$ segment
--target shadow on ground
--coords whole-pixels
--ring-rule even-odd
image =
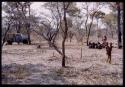
[[[27,64],[21,65],[20,64],[12,63],[13,64],[6,65],[2,65],[2,84],[49,84],[47,85],[52,84],[67,84],[70,82],[66,81],[66,79],[62,76],[58,74],[60,73],[58,73],[56,68],[48,67],[42,64],[29,64],[31,63]]]

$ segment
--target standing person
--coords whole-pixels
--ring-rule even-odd
[[[107,37],[105,35],[104,37],[104,41],[107,41]]]
[[[109,47],[108,43],[107,41],[106,48],[106,53],[108,57],[107,62],[109,62],[111,65],[111,55],[112,47],[113,47],[111,42]]]
[[[91,47],[92,49],[92,45],[91,40],[88,45],[90,49]]]
[[[104,47],[106,46],[107,37],[105,35],[103,39],[102,37],[103,44],[103,48]]]

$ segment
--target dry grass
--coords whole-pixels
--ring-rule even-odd
[[[16,67],[16,69],[14,70],[10,70],[8,69],[5,73],[3,70],[2,74],[3,78],[2,77],[3,81],[3,84],[6,83],[8,84],[12,82],[6,79],[10,79],[8,78],[17,79],[23,79],[30,75],[30,73],[27,68],[24,68],[26,67],[19,65],[21,66]],[[5,79],[7,80],[4,80]]]
[[[107,58],[105,49],[97,50],[99,49],[88,49],[85,42],[82,46],[81,45],[82,44],[78,44],[77,41],[73,41],[72,43],[68,42],[66,42],[66,56],[67,54],[68,58],[66,58],[66,66],[68,66],[69,67],[63,68],[61,67],[61,63],[62,59],[60,55],[53,49],[49,48],[45,42],[42,43],[41,49],[37,49],[37,45],[14,45],[10,46],[8,45],[3,47],[2,54],[2,64],[10,64],[14,63],[21,64],[25,64],[29,63],[34,64],[42,64],[46,67],[44,68],[40,66],[35,66],[42,72],[36,71],[36,73],[30,72],[24,67],[23,66],[16,68],[18,69],[14,72],[6,72],[2,73],[3,75],[8,77],[10,74],[12,78],[13,76],[17,79],[24,81],[24,84],[37,83],[37,81],[41,84],[50,84],[54,83],[59,84],[67,84],[88,85],[122,85],[123,83],[123,64],[122,49],[113,48],[112,53],[112,63],[110,64],[106,62],[106,60]],[[29,78],[36,79],[28,82],[26,82],[27,80],[28,79],[24,78],[28,76]],[[60,41],[59,39],[58,45],[61,46]],[[82,59],[81,56],[81,48],[82,47]],[[54,78],[58,78],[59,76],[59,80],[55,80]],[[31,77],[35,75],[37,76],[35,77]],[[11,81],[9,82],[8,80],[8,83],[12,83]],[[53,69],[53,71],[50,70]],[[62,77],[63,79],[63,80],[61,79]],[[64,81],[65,79],[66,81],[66,82]],[[53,73],[48,73],[51,72]]]

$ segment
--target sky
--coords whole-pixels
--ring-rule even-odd
[[[46,2],[35,2],[33,3],[32,3],[31,7],[35,15],[39,15],[43,13],[46,14],[50,14],[50,12],[46,9],[43,7],[41,6]],[[112,11],[106,6],[105,7],[103,6],[100,10],[106,14],[108,14]],[[106,28],[105,27],[100,21],[98,26],[102,28]],[[77,2],[77,7],[81,8],[81,2]]]
[[[31,10],[31,12],[37,16],[41,15],[42,13],[50,15],[52,13],[48,12],[50,11],[41,6],[46,2],[33,2],[31,5],[32,12]],[[103,12],[106,14],[110,13],[112,11],[110,9],[106,7],[102,7],[101,10]],[[77,2],[77,7],[81,8],[81,2]],[[99,23],[99,27],[100,26],[100,24],[103,29],[104,27],[101,23],[100,21]],[[4,14],[2,10],[2,12],[2,17]],[[3,2],[2,1],[2,3],[3,3]],[[90,7],[91,7],[91,6],[90,5]]]
[[[31,6],[32,10],[33,9],[38,15],[40,11],[41,12],[49,13],[50,12],[46,9],[41,7],[43,6],[40,5],[42,5],[46,2],[34,2]],[[109,8],[105,7],[104,7],[100,10],[106,13],[107,14],[111,12],[111,10]],[[81,2],[77,2],[77,6],[80,7],[81,7]]]

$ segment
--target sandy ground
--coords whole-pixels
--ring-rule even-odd
[[[106,62],[107,57],[105,49],[88,49],[88,47],[84,45],[82,47],[82,59],[81,56],[81,46],[74,41],[75,42],[69,43],[71,42],[67,42],[66,47],[66,54],[69,58],[66,58],[66,68],[62,68],[61,65],[61,57],[53,48],[49,48],[47,44],[43,44],[41,49],[38,49],[36,45],[16,45],[18,44],[4,46],[2,52],[2,83],[5,84],[54,84],[60,84],[58,85],[64,84],[83,85],[122,85],[123,83],[123,53],[122,49],[113,48],[112,53],[112,63],[110,64]]]

